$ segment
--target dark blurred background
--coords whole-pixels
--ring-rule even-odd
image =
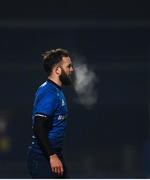
[[[87,109],[82,105],[75,103],[76,94],[72,88],[65,89],[70,111],[64,149],[65,157],[69,172],[70,178],[143,178],[150,177],[150,163],[149,122],[148,118],[150,109],[148,109],[149,99],[148,93],[149,75],[150,37],[150,14],[148,1],[116,1],[82,0],[71,1],[67,0],[31,1],[10,1],[6,0],[0,2],[0,79],[1,85],[0,92],[1,96],[0,101],[0,178],[30,178],[27,171],[26,164],[26,154],[28,145],[31,143],[31,122],[32,106],[34,98],[34,94],[38,86],[47,79],[42,67],[41,53],[49,49],[60,47],[67,49],[73,54],[79,54],[86,58],[88,66],[93,68],[99,81],[96,88],[99,94],[97,104],[91,109]]]

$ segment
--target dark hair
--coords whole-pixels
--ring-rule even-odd
[[[59,49],[54,49],[47,51],[46,52],[42,54],[43,59],[43,63],[44,69],[48,75],[51,73],[54,66],[55,65],[62,61],[63,56],[64,57],[68,57],[69,55],[68,51],[64,49],[58,48]]]

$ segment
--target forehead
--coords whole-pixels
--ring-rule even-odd
[[[70,57],[63,57],[62,60],[63,65],[73,64],[72,63]]]

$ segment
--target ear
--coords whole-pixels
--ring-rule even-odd
[[[56,74],[59,75],[61,74],[61,69],[58,65],[55,70]]]

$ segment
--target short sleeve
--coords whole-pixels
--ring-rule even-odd
[[[38,98],[37,102],[35,104],[35,115],[34,113],[35,117],[37,115],[49,116],[48,117],[53,115],[54,111],[56,110],[57,104],[57,99],[54,93],[47,93]]]

